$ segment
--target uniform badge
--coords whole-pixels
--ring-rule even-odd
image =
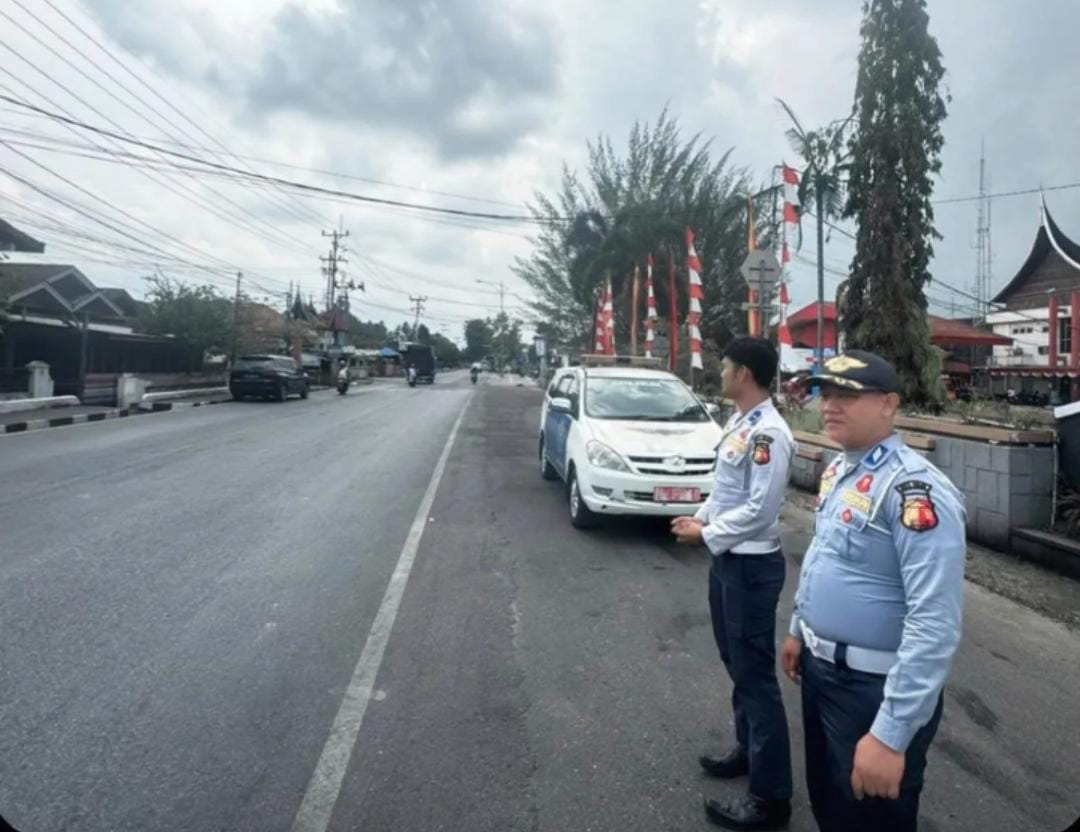
[[[850,508],[845,508],[842,513],[841,517],[844,523],[850,523],[853,517],[853,514]]]
[[[841,493],[840,498],[842,502],[856,509],[865,514],[869,514],[871,507],[871,499],[867,495],[860,493],[853,489],[849,488]]]
[[[753,453],[752,458],[754,463],[760,465],[765,465],[769,463],[771,459],[770,445],[774,441],[773,437],[765,434],[757,435],[753,440]]]
[[[864,362],[851,356],[843,355],[839,355],[828,360],[824,363],[825,369],[831,372],[844,372],[849,370],[866,368],[868,365]]]
[[[879,467],[889,453],[889,448],[883,444],[879,444],[868,454],[863,463],[871,468],[875,468]]]
[[[762,412],[759,410],[755,410],[757,411],[752,412],[748,419],[748,423],[751,425],[755,425],[759,421],[762,416]]]
[[[739,438],[745,440],[749,435],[751,431],[751,428],[746,428],[739,433]]]
[[[870,491],[874,478],[872,474],[866,474],[857,481],[855,485],[857,491],[864,494]]]
[[[938,525],[938,519],[935,507],[930,497],[932,486],[928,483],[916,480],[910,480],[896,486],[896,490],[901,494],[902,502],[901,522],[904,527],[916,532],[922,532],[932,530]]]
[[[815,500],[815,508],[819,508],[824,502],[833,488],[835,478],[837,474],[837,469],[835,464],[828,467],[822,474],[820,479],[819,492]]]

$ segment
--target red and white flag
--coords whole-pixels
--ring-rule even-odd
[[[598,292],[597,303],[594,318],[594,353],[602,355],[605,351],[605,346],[606,330],[603,317],[604,311],[604,293],[602,287]]]
[[[604,354],[609,355],[615,355],[614,320],[613,296],[611,280],[609,275],[606,282],[606,289],[604,297],[603,315],[604,333]]]
[[[652,351],[655,334],[657,315],[656,301],[653,282],[653,270],[654,262],[651,253],[647,258],[646,287],[646,302],[647,306],[646,319],[645,358],[653,358]]]
[[[797,171],[783,163],[782,170],[784,192],[783,211],[783,237],[781,263],[785,264],[791,261],[789,241],[794,239],[798,230],[799,220],[799,199],[798,195],[799,179]]]
[[[700,324],[702,310],[701,303],[704,298],[701,277],[701,266],[694,244],[694,236],[692,230],[688,228],[686,232],[687,259],[689,286],[688,332],[690,344],[691,367],[699,370],[703,370]]]

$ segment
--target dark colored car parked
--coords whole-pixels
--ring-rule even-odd
[[[230,373],[229,388],[234,399],[238,400],[248,397],[274,398],[283,402],[290,394],[297,394],[303,399],[308,398],[309,380],[301,366],[290,357],[277,355],[250,355],[238,357]]]

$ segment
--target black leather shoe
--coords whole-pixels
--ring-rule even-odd
[[[713,777],[728,779],[745,776],[749,773],[749,763],[747,755],[743,749],[737,747],[721,758],[708,755],[702,755],[699,759],[700,765],[707,774]]]
[[[707,799],[705,801],[706,816],[710,822],[727,829],[740,830],[778,830],[787,828],[791,813],[791,800],[762,800],[750,794],[746,794],[734,800],[723,803]]]

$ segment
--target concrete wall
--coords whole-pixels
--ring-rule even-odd
[[[1046,527],[1052,523],[1055,468],[1055,451],[1052,445],[998,445],[980,441],[935,435],[935,448],[928,456],[966,496],[968,537],[999,550],[1009,550],[1009,529],[1016,527]]]
[[[790,475],[790,482],[799,488],[816,493],[819,487],[820,479],[825,467],[832,456],[831,452],[826,450],[821,461],[816,461],[802,457],[797,454],[793,457]]]

